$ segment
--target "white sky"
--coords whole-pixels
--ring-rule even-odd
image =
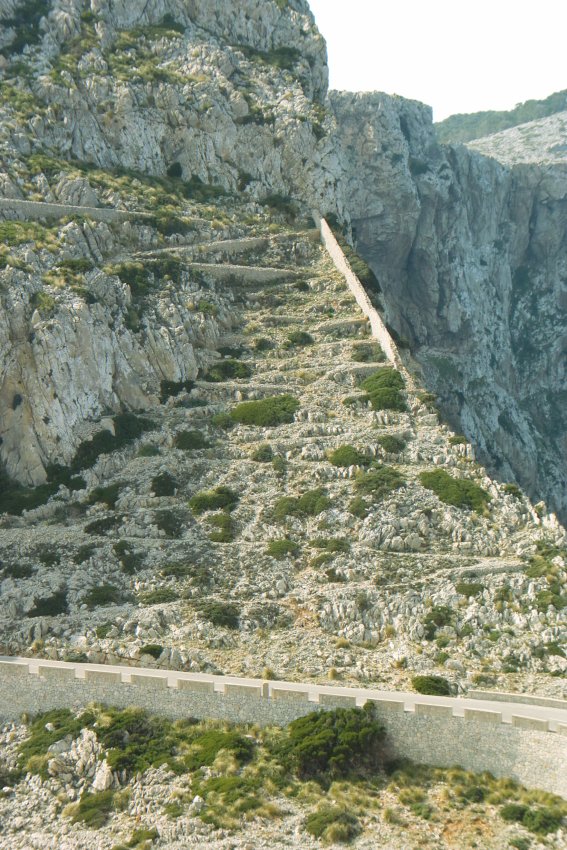
[[[567,3],[563,0],[308,0],[319,27],[328,44],[331,88],[355,91],[377,90],[423,101],[434,108],[434,120],[441,120],[451,114],[489,109],[508,109],[525,100],[544,97],[567,86]]]

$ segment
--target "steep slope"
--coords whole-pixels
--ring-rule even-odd
[[[565,367],[565,282],[567,278],[567,166],[564,161],[547,166],[521,164],[512,169],[463,147],[443,147],[437,143],[427,106],[382,94],[355,95],[331,93],[347,180],[346,193],[358,250],[371,265],[381,283],[386,320],[407,342],[423,368],[428,386],[437,393],[445,415],[470,438],[501,480],[516,480],[536,499],[544,498],[564,519],[567,509]]]
[[[567,161],[567,111],[563,110],[552,116],[525,123],[515,127],[487,137],[478,139],[468,144],[469,148],[509,165],[516,165],[522,163],[535,163],[540,165],[563,164]]]

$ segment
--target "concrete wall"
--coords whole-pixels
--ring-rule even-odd
[[[313,215],[319,227],[322,241],[332,260],[337,270],[343,274],[348,286],[365,316],[369,319],[373,336],[378,340],[389,361],[399,370],[405,372],[396,344],[390,335],[378,312],[371,302],[360,281],[352,270],[348,261],[325,219],[314,213]]]
[[[469,690],[466,695],[470,699],[488,700],[500,702],[512,702],[522,704],[564,709],[567,711],[567,699],[563,699],[537,696],[529,694],[522,694],[502,692],[475,690]]]
[[[500,711],[470,708],[460,709],[460,699],[413,697],[410,705],[402,693],[386,698],[377,691],[243,679],[164,671],[19,659],[0,661],[0,719],[17,720],[24,711],[31,714],[53,708],[67,707],[79,709],[94,701],[120,707],[135,705],[156,714],[176,719],[189,717],[223,719],[228,721],[283,725],[313,710],[360,705],[369,700],[375,703],[378,715],[386,727],[390,746],[395,754],[418,762],[447,767],[457,765],[476,771],[489,771],[499,777],[513,777],[524,784],[567,796],[567,725],[522,713],[510,716],[505,723]]]
[[[5,218],[32,219],[51,218],[63,218],[69,216],[82,216],[92,218],[93,220],[110,222],[121,221],[137,218],[151,217],[150,214],[133,212],[111,208],[95,208],[64,204],[31,201],[7,198],[0,198],[0,213]]]

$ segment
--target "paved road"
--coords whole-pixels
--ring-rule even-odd
[[[355,697],[359,706],[369,699],[389,700],[395,702],[403,702],[405,711],[415,711],[415,703],[451,707],[454,716],[464,716],[465,709],[469,709],[496,712],[502,715],[502,722],[510,724],[514,715],[548,721],[551,731],[557,731],[558,723],[567,726],[567,699],[563,708],[522,703],[460,697],[453,698],[447,697],[426,696],[411,692],[391,691],[331,686],[279,681],[269,681],[269,688],[306,692],[315,703],[317,694],[328,694]],[[0,656],[0,663],[21,663],[29,665],[31,672],[36,674],[39,666],[66,668],[74,668],[78,678],[84,678],[84,670],[120,673],[124,682],[128,683],[132,673],[141,674],[166,679],[172,687],[177,679],[208,681],[213,683],[215,691],[223,692],[225,684],[258,686],[263,680],[230,676],[216,676],[211,674],[191,673],[160,669],[114,665],[79,663],[68,663],[37,658],[14,657]]]

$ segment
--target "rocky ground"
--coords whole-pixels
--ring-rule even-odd
[[[403,688],[415,672],[445,672],[457,692],[478,684],[561,693],[566,660],[561,646],[565,572],[563,529],[541,517],[518,490],[492,482],[475,462],[471,447],[439,422],[433,399],[414,388],[410,373],[406,374],[405,411],[373,410],[358,384],[384,367],[383,354],[369,338],[366,322],[341,277],[314,238],[294,233],[267,240],[265,249],[245,259],[252,266],[291,268],[297,276],[291,282],[272,284],[243,280],[209,285],[229,307],[230,319],[217,341],[217,373],[206,365],[195,382],[151,409],[151,429],[120,451],[101,455],[90,468],[80,470],[84,489],[61,488],[53,500],[19,518],[4,517],[0,537],[3,564],[1,634],[6,652],[113,662],[119,660],[191,670],[319,681],[329,679]],[[437,469],[479,485],[489,500],[480,512],[445,504],[419,481],[420,473]],[[237,424],[227,416],[240,402],[285,394],[298,400],[293,421],[271,427]],[[371,465],[395,470],[402,485],[385,494],[365,494],[364,475]],[[218,487],[229,488],[231,505],[197,509],[191,497]],[[347,445],[360,454],[344,466],[331,462],[331,452]],[[281,502],[307,494],[318,497],[305,511]]]

